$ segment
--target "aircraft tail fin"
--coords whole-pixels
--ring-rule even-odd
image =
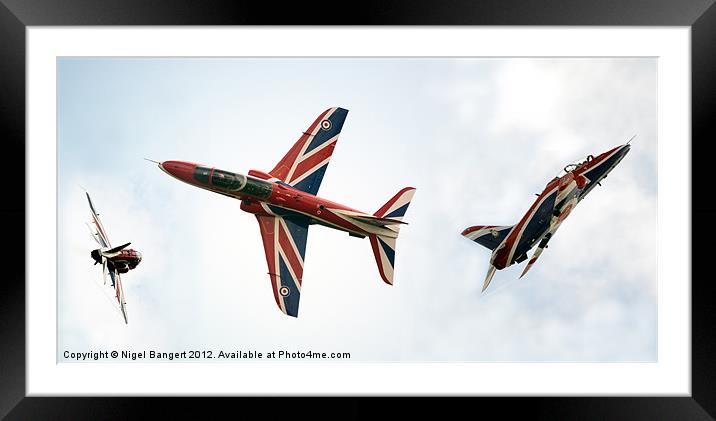
[[[514,226],[473,226],[465,229],[462,233],[463,236],[491,250],[493,250],[498,247],[509,233]]]
[[[394,237],[373,234],[369,235],[371,245],[381,277],[389,285],[393,285],[393,278],[395,255],[397,236],[399,232],[402,220],[410,204],[416,189],[411,187],[406,187],[400,191],[374,213],[375,217],[385,220],[396,221],[387,227],[396,234]]]
[[[416,189],[412,187],[406,187],[401,190],[395,195],[378,210],[373,215],[376,217],[401,221],[408,209]]]

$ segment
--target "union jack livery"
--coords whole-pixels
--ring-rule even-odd
[[[349,110],[341,108],[330,108],[319,115],[269,174],[251,169],[246,176],[198,164],[180,161],[157,162],[160,169],[183,182],[240,200],[242,210],[255,215],[258,221],[268,267],[268,272],[275,300],[282,312],[297,318],[300,298],[308,229],[310,225],[317,224],[347,232],[352,237],[369,238],[381,277],[388,285],[393,283],[396,241],[406,212],[415,191],[412,187],[404,188],[372,215],[316,196]]]
[[[627,144],[616,147],[595,157],[590,155],[583,161],[567,165],[560,174],[549,182],[520,221],[514,226],[473,226],[463,230],[462,235],[492,251],[489,268],[482,289],[483,293],[490,283],[496,271],[527,260],[527,253],[534,245],[538,246],[519,278],[523,277],[538,259],[561,224],[579,202],[596,186],[597,186],[631,149],[628,141]]]
[[[106,284],[106,277],[108,273],[111,280],[111,286],[114,290],[114,294],[118,302],[120,310],[123,316],[125,323],[128,323],[126,304],[120,274],[126,273],[130,270],[135,269],[142,259],[141,252],[131,249],[126,248],[132,243],[128,243],[116,247],[112,247],[106,232],[99,218],[99,214],[96,210],[88,193],[86,193],[90,208],[92,217],[92,225],[87,224],[93,239],[99,244],[100,248],[92,250],[90,254],[96,264],[102,264],[103,278],[104,284]]]

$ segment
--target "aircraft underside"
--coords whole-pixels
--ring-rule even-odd
[[[484,291],[490,283],[495,271],[526,260],[528,251],[537,246],[520,277],[524,276],[538,259],[559,227],[578,203],[614,169],[629,151],[629,142],[596,156],[589,155],[586,160],[566,165],[562,173],[550,181],[522,219],[515,226],[471,226],[462,231],[462,235],[493,251],[482,291]]]
[[[415,191],[413,187],[404,187],[373,214],[364,213],[318,197],[317,193],[336,144],[348,111],[337,106],[323,111],[305,131],[270,172],[251,170],[245,175],[185,161],[171,161],[157,162],[160,169],[171,176],[193,186],[241,200],[241,210],[255,215],[259,225],[268,268],[268,273],[276,302],[281,311],[290,316],[297,317],[300,297],[306,244],[310,225],[320,225],[346,232],[355,237],[368,237],[382,280],[392,286],[396,243],[402,221]]]

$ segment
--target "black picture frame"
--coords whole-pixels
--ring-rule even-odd
[[[67,1],[33,0],[0,0],[0,116],[6,178],[0,210],[3,223],[3,279],[0,284],[0,415],[12,419],[108,419],[143,418],[154,412],[166,417],[171,413],[182,418],[207,418],[213,413],[237,414],[278,409],[283,416],[302,415],[362,419],[375,416],[442,416],[463,413],[479,416],[496,410],[500,417],[528,416],[532,419],[690,419],[712,419],[716,411],[716,314],[712,309],[715,287],[705,272],[711,255],[709,240],[716,231],[710,220],[716,213],[716,206],[710,199],[711,143],[715,140],[713,119],[716,102],[716,41],[716,7],[713,0],[627,0],[547,0],[533,3],[525,0],[428,2],[392,1],[327,4],[221,1],[203,3],[184,0]],[[692,244],[675,244],[671,247],[692,247],[692,392],[690,397],[579,397],[451,398],[445,399],[399,398],[391,401],[350,397],[324,399],[300,397],[247,399],[163,398],[89,398],[25,397],[25,228],[33,222],[25,218],[25,183],[20,181],[25,173],[25,32],[27,26],[67,26],[74,25],[508,25],[691,26],[692,58],[692,221],[660,221],[691,232]],[[301,379],[296,379],[298,395]]]

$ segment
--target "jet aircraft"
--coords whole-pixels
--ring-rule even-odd
[[[99,218],[99,214],[96,210],[88,193],[86,193],[92,216],[92,223],[95,228],[88,224],[88,227],[93,238],[100,246],[100,248],[92,250],[90,254],[96,264],[102,264],[103,279],[106,286],[106,277],[108,273],[111,279],[111,286],[114,290],[114,294],[119,304],[120,310],[126,323],[128,323],[126,304],[120,274],[126,273],[130,270],[135,269],[142,259],[141,253],[133,249],[126,249],[132,243],[128,243],[116,247],[112,247],[106,232]]]
[[[385,282],[392,285],[396,244],[403,218],[415,192],[415,188],[407,187],[401,190],[374,213],[369,214],[317,196],[318,191],[349,110],[336,107],[323,111],[301,135],[298,140],[269,173],[251,169],[244,175],[190,162],[174,161],[155,162],[162,171],[188,184],[242,201],[239,209],[255,215],[260,229],[274,298],[281,311],[290,316],[297,317],[298,313],[308,229],[310,225],[316,224],[343,231],[354,237],[369,238],[380,275]]]
[[[518,223],[511,226],[473,226],[463,230],[462,235],[492,251],[489,268],[482,289],[483,293],[490,283],[496,271],[527,260],[527,253],[534,245],[538,246],[519,278],[524,276],[538,259],[561,224],[579,202],[610,173],[631,149],[628,143],[609,150],[595,157],[590,155],[583,161],[567,165],[560,174],[550,181]]]

